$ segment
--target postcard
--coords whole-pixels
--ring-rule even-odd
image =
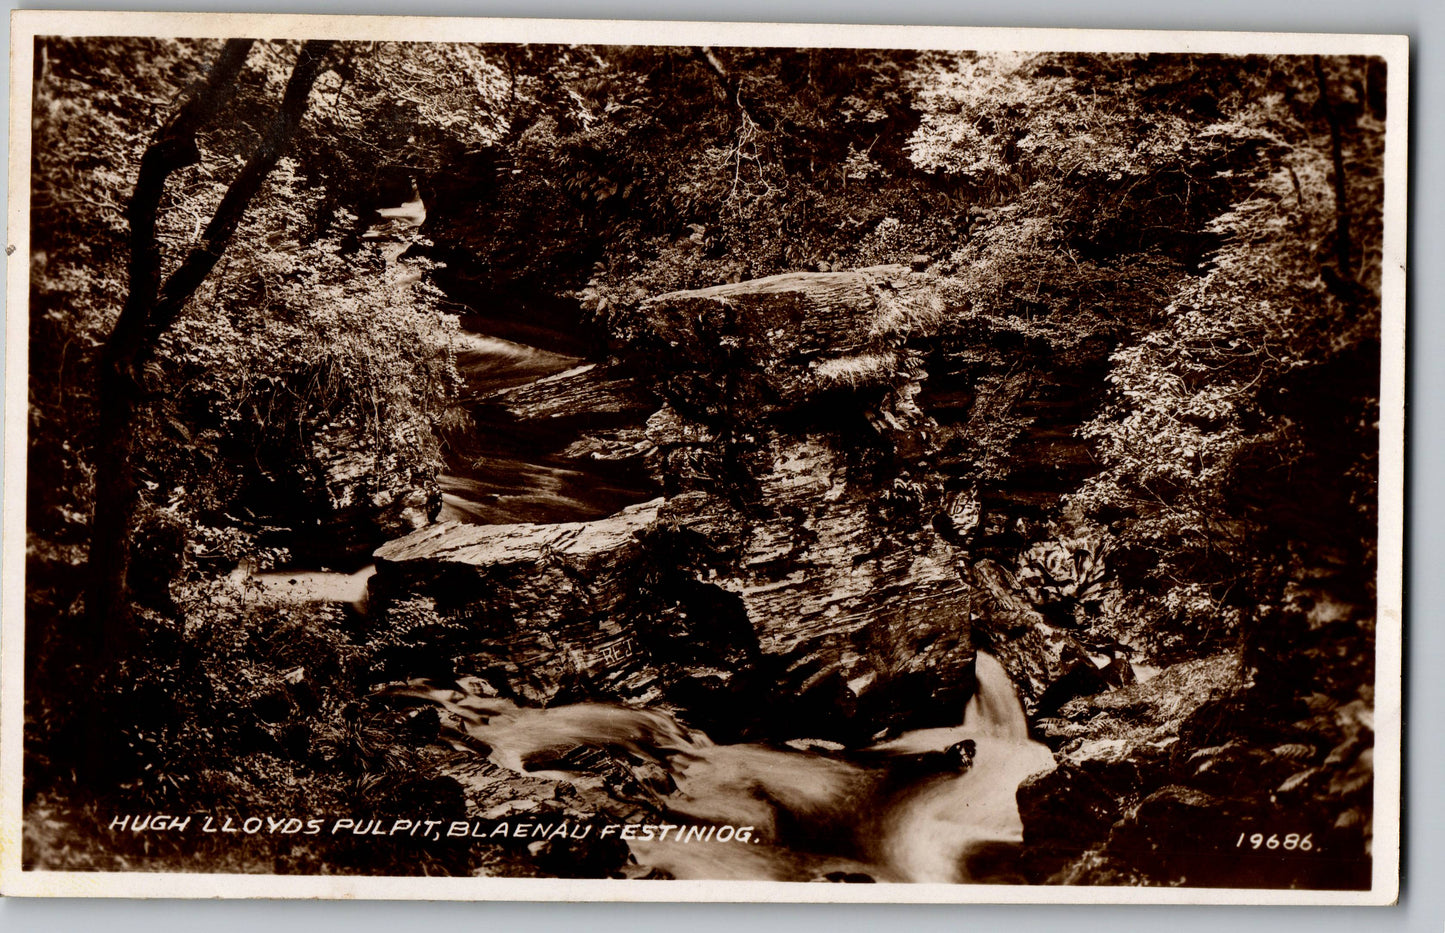
[[[1404,37],[425,18],[17,12],[13,21],[6,376],[0,890],[10,895],[568,900],[1390,904],[1399,892],[1407,49]]]

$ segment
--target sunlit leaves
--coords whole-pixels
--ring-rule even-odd
[[[1110,405],[1084,429],[1105,468],[1085,483],[1073,501],[1093,513],[1111,515],[1122,547],[1139,555],[1163,617],[1214,628],[1229,600],[1241,626],[1266,624],[1270,588],[1281,586],[1283,568],[1269,543],[1301,534],[1288,524],[1357,494],[1341,489],[1337,472],[1327,498],[1300,483],[1313,459],[1336,457],[1352,485],[1370,472],[1375,438],[1370,424],[1349,424],[1354,409],[1334,410],[1335,401],[1311,402],[1304,388],[1378,339],[1378,228],[1379,127],[1368,114],[1360,114],[1347,139],[1354,254],[1361,258],[1357,279],[1343,284],[1335,264],[1336,209],[1328,134],[1312,102],[1319,99],[1315,75],[1284,58],[1257,74],[1257,84],[1274,91],[1243,98],[1200,131],[1213,145],[1239,146],[1253,158],[1228,170],[1228,180],[1250,182],[1207,226],[1218,242],[1200,274],[1183,277],[1164,309],[1165,325],[1115,352],[1109,379],[1114,391]],[[1357,382],[1372,395],[1372,369],[1355,367],[1342,391]],[[1352,73],[1334,61],[1330,73]],[[1344,404],[1369,407],[1367,397]],[[1146,588],[1134,597],[1149,604]]]

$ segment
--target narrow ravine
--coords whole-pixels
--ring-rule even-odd
[[[639,462],[596,460],[562,453],[598,430],[639,429],[644,418],[607,388],[629,379],[560,353],[469,331],[458,360],[467,384],[457,428],[444,438],[448,459],[445,518],[494,528],[425,530],[378,551],[382,603],[410,594],[476,631],[484,656],[469,657],[459,684],[420,680],[383,686],[381,696],[440,706],[443,733],[461,756],[453,776],[471,789],[476,813],[551,812],[570,787],[587,798],[559,811],[708,828],[728,841],[647,834],[625,838],[634,869],[678,879],[912,882],[1016,882],[1023,830],[1014,794],[1023,779],[1054,766],[1050,750],[1031,740],[1022,702],[1003,666],[989,654],[971,652],[955,621],[962,611],[953,555],[925,529],[919,557],[862,568],[855,558],[876,548],[862,502],[838,502],[856,482],[820,439],[781,437],[760,489],[768,516],[817,513],[817,533],[785,524],[751,533],[761,551],[738,566],[798,565],[777,580],[750,577],[736,586],[755,605],[734,638],[739,646],[772,626],[774,650],[791,651],[803,627],[847,626],[858,611],[804,621],[832,602],[864,607],[881,618],[873,630],[934,653],[908,700],[956,705],[955,712],[915,710],[868,743],[878,724],[844,742],[814,715],[732,732],[730,741],[715,741],[693,723],[719,723],[718,711],[665,693],[627,603],[641,584],[636,532],[656,521],[656,509],[628,524],[623,509],[659,494]],[[805,691],[832,677],[854,696],[866,693],[881,676],[899,676],[870,657],[848,674],[840,666],[850,655],[823,640],[780,665]],[[843,292],[863,331],[874,310],[864,277],[786,277],[746,286],[777,306]],[[627,670],[651,688],[642,694],[596,686]],[[721,610],[699,603],[699,625],[717,626]],[[580,670],[595,681],[579,693],[562,688]],[[788,378],[790,360],[764,369],[768,378]],[[680,676],[711,676],[691,659]],[[610,695],[623,703],[590,702]]]
[[[488,766],[482,773],[462,763],[453,772],[458,781],[512,782],[520,788],[536,780],[606,789],[619,806],[711,833],[707,839],[640,835],[625,842],[637,870],[676,879],[886,882],[1017,882],[1024,833],[1015,793],[1023,780],[1055,767],[1050,749],[1033,740],[1019,695],[1000,661],[980,651],[972,666],[975,686],[957,724],[908,731],[861,749],[799,737],[791,741],[719,743],[686,722],[687,710],[594,702],[562,702],[541,707],[519,705],[477,680],[441,685],[425,680],[381,686],[379,697],[437,705],[454,748]],[[456,363],[464,384],[442,437],[446,471],[438,478],[444,501],[436,521],[486,525],[554,525],[598,519],[657,496],[658,489],[639,462],[566,455],[591,429],[614,428],[631,416],[565,407],[543,417],[519,417],[513,394],[585,375],[592,366],[578,357],[486,333],[488,318],[468,314],[456,339]],[[267,592],[298,600],[344,602],[365,613],[372,566],[354,574],[276,573],[253,577]],[[630,772],[631,781],[597,781],[597,767]]]
[[[657,495],[655,486],[639,465],[565,455],[563,451],[578,438],[577,429],[585,423],[585,414],[549,422],[520,422],[492,401],[494,394],[583,366],[579,358],[463,329],[456,364],[465,384],[457,403],[460,416],[442,438],[447,469],[438,479],[443,495],[443,509],[437,520],[490,524],[579,521],[600,517]],[[463,315],[463,326],[485,326],[484,319]]]
[[[460,314],[459,329],[453,336],[453,352],[461,383],[450,422],[438,428],[446,467],[437,477],[443,503],[434,521],[479,524],[547,523],[586,520],[611,514],[630,504],[646,501],[657,494],[656,484],[634,463],[564,455],[563,451],[578,438],[586,417],[553,424],[517,421],[494,403],[494,395],[584,366],[582,358],[562,351],[576,344],[575,336],[536,322],[506,328],[507,317],[473,312]],[[346,604],[365,612],[368,581],[376,568],[369,563],[350,574],[304,564],[256,574],[243,568],[234,575],[266,599],[295,603],[329,602]],[[409,247],[404,235],[420,228],[428,216],[425,204],[418,194],[411,201],[377,210],[382,219],[366,236],[380,241],[388,266],[397,263]],[[550,345],[555,349],[514,341],[492,333],[497,328]],[[331,566],[356,565],[344,558]]]

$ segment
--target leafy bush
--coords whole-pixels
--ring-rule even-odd
[[[366,637],[343,607],[266,602],[226,580],[176,586],[176,617],[153,613],[146,618],[154,637],[142,651],[119,662],[87,696],[106,705],[104,717],[73,715],[48,722],[58,733],[27,736],[39,755],[28,761],[32,772],[68,743],[80,746],[54,760],[57,764],[83,762],[77,783],[57,797],[36,788],[56,788],[55,777],[28,781],[31,813],[46,813],[52,825],[27,843],[27,864],[56,869],[306,872],[350,871],[390,874],[467,874],[479,856],[467,847],[441,847],[409,839],[357,839],[351,836],[225,838],[194,832],[174,835],[114,833],[105,828],[114,815],[159,813],[238,818],[263,815],[322,819],[387,817],[465,819],[461,788],[442,773],[442,753],[420,746],[407,717],[370,700],[370,687],[397,636]],[[42,683],[55,687],[64,659],[50,655],[39,676]]]

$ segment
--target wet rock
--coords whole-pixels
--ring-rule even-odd
[[[1024,823],[1024,842],[1035,858],[1049,866],[1041,874],[1048,875],[1058,870],[1092,841],[1103,838],[1123,814],[1118,799],[1086,771],[1073,764],[1064,764],[1054,770],[1034,775],[1020,784],[1017,793],[1019,811]]]
[[[811,752],[817,752],[823,754],[836,753],[842,751],[847,747],[839,743],[821,739],[802,738],[785,741],[785,745],[798,751]]]
[[[447,568],[466,568],[477,572],[517,566],[534,567],[545,558],[562,562],[576,570],[596,570],[600,564],[615,564],[630,553],[628,549],[635,546],[638,532],[652,524],[662,504],[661,499],[630,507],[610,517],[589,522],[545,524],[475,525],[454,522],[439,524],[387,543],[374,553],[379,570],[435,574]]]
[[[567,459],[584,459],[612,461],[621,461],[644,457],[652,451],[652,445],[648,439],[645,427],[626,426],[621,428],[592,431],[580,437],[561,451],[561,456]]]
[[[463,659],[464,673],[486,676],[533,701],[548,702],[571,685],[593,683],[622,695],[643,695],[656,675],[638,649],[628,623],[642,565],[639,535],[655,521],[662,502],[652,501],[595,521],[557,524],[481,525],[444,523],[390,542],[375,552],[377,574],[373,581],[373,600],[383,604],[416,597],[430,598],[442,620],[468,628],[473,652]]]
[[[1072,633],[1050,623],[1020,592],[1019,584],[1010,572],[991,560],[982,560],[973,566],[972,579],[977,584],[979,603],[973,628],[980,647],[986,648],[998,658],[1010,675],[1030,716],[1048,716],[1073,697],[1092,695],[1111,686],[1084,647]]]

